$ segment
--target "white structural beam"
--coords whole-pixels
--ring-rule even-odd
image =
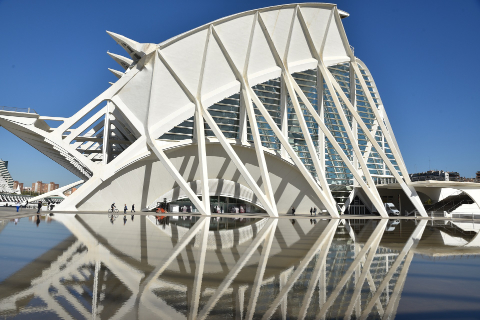
[[[241,98],[242,104],[245,109],[248,116],[250,127],[252,134],[258,163],[264,187],[264,193],[269,204],[273,212],[278,216],[274,194],[272,188],[269,174],[265,159],[261,138],[260,137],[256,118],[248,88],[249,88],[245,73],[248,69],[244,70],[243,74],[235,64],[226,49],[214,27],[212,27],[212,33],[222,52],[236,78],[241,84]],[[246,55],[248,60],[251,50],[251,42],[248,49],[250,53]],[[255,32],[253,28],[252,33]],[[248,65],[246,62],[246,68]]]
[[[304,94],[300,88],[294,82],[295,89],[300,98],[318,124],[320,129],[321,129],[336,151],[350,170],[356,180],[365,192],[368,197],[374,204],[380,214],[384,217],[388,217],[388,215],[385,210],[385,209],[379,200],[380,197],[375,195],[371,190],[375,190],[376,194],[377,192],[375,187],[371,188],[363,181],[363,178],[353,165],[348,157],[323,122],[323,120],[313,111],[315,111],[313,107]],[[348,126],[348,122],[346,125]]]
[[[139,294],[138,299],[141,300],[144,293],[149,291],[154,282],[165,270],[170,264],[181,252],[190,242],[197,233],[204,228],[209,228],[204,224],[210,220],[206,217],[201,217],[195,224],[192,228],[190,228],[184,236],[180,240],[175,246],[172,250],[170,254],[164,256],[164,258],[150,274],[147,278],[143,279],[138,290]]]
[[[276,62],[277,66],[281,68],[282,72],[282,89],[288,89],[283,94],[285,100],[287,91],[295,107],[296,114],[301,126],[302,132],[307,143],[308,148],[322,188],[321,190],[318,185],[290,145],[288,139],[288,123],[284,118],[282,124],[282,129],[280,130],[267,111],[256,94],[250,89],[256,105],[282,144],[282,150],[287,152],[315,191],[325,206],[332,217],[338,217],[336,205],[327,183],[324,171],[316,155],[316,151],[310,136],[310,133],[307,127],[296,96],[292,87],[291,81],[294,81],[289,72],[287,63],[288,51],[291,39],[291,35],[294,22],[294,18],[297,13],[298,5],[294,10],[285,52],[284,51],[282,60],[281,55],[276,48],[264,22],[260,14],[258,21],[262,32]],[[285,114],[282,116],[286,117],[287,109],[285,105],[284,110]]]
[[[224,149],[241,174],[264,207],[267,212],[270,216],[278,216],[277,210],[273,208],[265,194],[260,189],[248,171],[243,163],[233,149],[213,119],[208,112],[208,111],[201,103],[199,104],[202,108],[202,115],[205,120]],[[159,57],[185,93],[188,95],[191,100],[196,101],[193,95],[187,88],[173,69],[167,62],[165,58],[159,52]],[[210,27],[208,37],[210,37],[210,32],[214,29]],[[208,42],[205,48],[205,53],[208,48]],[[258,165],[265,165],[265,161],[264,163]]]
[[[107,54],[115,60],[118,64],[124,68],[124,70],[127,70],[133,62],[134,61],[123,56],[107,52]]]
[[[328,199],[329,197],[328,193],[331,192],[328,190],[322,190],[300,159],[289,143],[288,138],[284,136],[274,121],[268,113],[266,109],[263,104],[253,90],[250,87],[250,92],[254,102],[260,112],[274,132],[292,159],[295,164],[301,172],[309,184],[315,192],[326,208],[330,215],[334,218],[338,218],[339,216],[336,207],[332,205]]]
[[[355,62],[351,64],[353,68],[363,90],[378,122],[384,137],[385,137],[394,156],[405,180],[408,184],[410,182],[408,172],[396,147],[396,145],[387,129],[382,117],[374,101],[370,91],[367,86],[364,78],[357,65],[355,60]]]
[[[178,171],[165,154],[158,142],[150,140],[148,143],[153,152],[162,163],[169,173],[175,180],[186,194],[187,194],[189,198],[202,215],[210,215],[210,210],[205,209],[203,203],[185,180]]]
[[[262,180],[266,197],[270,204],[273,210],[277,211],[275,203],[275,199],[270,180],[268,169],[266,164],[262,142],[260,136],[255,114],[253,107],[251,98],[247,89],[242,87],[242,96],[244,103],[248,116],[250,127],[253,137],[254,144],[257,157],[257,161],[260,169]]]
[[[102,152],[103,156],[102,160],[103,164],[107,164],[110,156],[111,156],[110,151],[111,150],[110,143],[110,113],[109,111],[111,102],[107,102],[106,111],[104,122],[103,133],[103,139]]]
[[[340,220],[331,220],[327,226],[318,239],[312,246],[298,266],[295,270],[293,274],[289,277],[288,281],[283,287],[280,291],[275,299],[271,304],[269,309],[265,313],[262,318],[262,319],[266,320],[271,318],[273,314],[283,300],[287,295],[289,291],[297,280],[308,264],[314,256],[320,249],[329,237],[332,232],[334,234]]]
[[[202,215],[210,215],[210,208],[205,208],[204,203],[199,198],[168,158],[162,149],[162,147],[156,139],[152,137],[148,119],[151,117],[148,115],[147,120],[146,133],[147,143],[157,157],[162,163],[169,173],[175,180],[188,196],[189,198]],[[161,85],[161,79],[159,75],[159,71],[155,72],[155,62],[161,63],[157,53],[158,51],[153,53],[153,67],[154,69],[152,77],[152,88],[154,88]],[[150,113],[152,106],[158,105],[157,95],[151,94],[148,108]],[[202,198],[208,198],[208,194]]]
[[[278,213],[273,209],[268,200],[268,199],[260,189],[250,174],[241,160],[235,152],[232,147],[223,134],[209,113],[205,110],[204,114],[204,118],[209,126],[232,161],[240,172],[242,176],[246,181],[249,186],[258,198],[264,207],[267,212],[270,216],[278,216]]]
[[[208,172],[206,154],[205,133],[203,117],[203,113],[206,112],[201,108],[199,100],[197,102],[196,107],[195,122],[196,138],[198,149],[198,158],[201,177],[201,181],[202,201],[205,209],[210,213],[210,201],[208,181]]]
[[[327,182],[324,168],[321,163],[317,155],[317,151],[314,145],[311,137],[311,133],[308,128],[301,108],[296,94],[293,88],[292,81],[294,81],[293,77],[284,73],[283,76],[285,84],[296,113],[297,119],[299,123],[305,140],[307,144],[308,150],[316,171],[318,179],[322,188],[329,197],[326,199],[330,201],[330,205],[335,206],[335,201],[331,193]]]
[[[358,302],[360,294],[367,276],[370,272],[370,267],[372,263],[376,253],[379,244],[382,237],[378,237],[373,243],[363,264],[363,268],[361,274],[356,279],[356,283],[354,291],[351,297],[350,302],[345,313],[344,320],[350,320],[354,308],[359,306]],[[358,255],[359,257],[362,251]]]
[[[379,245],[378,244],[379,240],[382,236],[384,232],[385,227],[389,221],[383,218],[372,233],[362,249],[358,255],[349,267],[330,295],[325,303],[321,306],[316,318],[317,320],[325,316],[325,315],[328,310],[332,305],[340,292],[349,280],[356,268],[360,263],[363,258],[366,254],[369,249],[375,252],[376,248],[375,244]]]
[[[66,197],[64,194],[64,192],[85,182],[83,181],[85,180],[80,180],[78,181],[73,183],[62,187],[51,191],[29,199],[29,202],[34,202],[48,197],[57,196],[61,197],[65,199]]]
[[[264,275],[266,266],[275,234],[276,228],[272,227],[269,232],[262,248],[261,257],[259,262],[250,294],[250,297],[245,318],[247,320],[253,319],[254,314]]]
[[[201,96],[204,73],[205,73],[205,65],[207,53],[208,45],[209,40],[210,42],[210,36],[207,36],[206,43],[201,66],[199,83],[198,84],[195,100],[195,113],[194,118],[195,134],[198,150],[198,158],[201,177],[201,181],[202,199],[205,209],[210,213],[210,201],[208,179],[208,172],[206,156],[205,133],[203,115],[204,112],[208,112],[202,107],[201,100]],[[211,32],[209,30],[209,35]]]
[[[225,291],[243,268],[253,254],[254,254],[258,247],[265,239],[270,232],[274,232],[277,225],[278,221],[277,219],[269,219],[269,220],[255,238],[237,262],[235,266],[230,270],[228,274],[225,278],[200,312],[197,318],[201,320],[205,319],[208,315],[211,310],[215,305],[221,297]]]
[[[414,188],[406,184],[406,183],[398,173],[389,159],[383,150],[383,149],[378,143],[375,138],[370,132],[363,121],[358,113],[354,111],[353,107],[343,92],[338,84],[330,73],[327,68],[324,68],[324,72],[328,77],[338,93],[347,107],[362,129],[364,133],[368,139],[373,145],[380,156],[391,172],[397,180],[400,185],[413,204],[422,216],[427,216],[426,212],[418,197],[418,196]],[[382,123],[381,118],[377,118],[377,123]],[[384,137],[389,134],[384,132],[383,132]],[[374,104],[374,107],[371,109],[376,109]]]
[[[331,243],[336,232],[332,232],[327,240],[321,249],[320,253],[317,258],[315,268],[310,279],[309,284],[304,296],[300,310],[298,315],[298,319],[305,319],[306,314],[316,287],[322,275],[325,271],[326,263],[326,258],[330,249]]]
[[[331,79],[327,77],[326,68],[320,55],[315,49],[314,43],[305,22],[301,11],[298,11],[298,18],[311,52],[318,62],[317,67],[320,71],[331,94],[336,109],[342,120],[343,125],[351,142],[353,150],[356,156],[356,159],[360,164],[367,183],[366,185],[356,168],[348,158],[338,144],[336,140],[325,125],[323,121],[317,114],[298,84],[294,86],[302,101],[307,107],[312,115],[316,120],[319,126],[342,159],[354,176],[357,181],[375,206],[382,217],[389,217],[379,196],[378,192],[375,187],[367,166],[363,159],[354,135],[350,127],[339,100],[332,86]],[[350,50],[349,46],[346,46],[348,51]],[[294,78],[290,76],[294,82]],[[338,16],[338,13],[333,16]]]
[[[396,272],[402,261],[410,250],[414,249],[418,244],[424,231],[426,225],[428,221],[426,220],[421,220],[408,240],[402,250],[399,254],[382,282],[377,288],[370,301],[363,311],[360,319],[363,320],[367,319],[374,305],[378,299],[389,283],[391,279]]]
[[[196,263],[195,275],[192,296],[192,302],[193,304],[190,309],[188,317],[188,320],[195,320],[197,316],[200,299],[202,282],[204,272],[206,252],[210,222],[210,218],[207,218],[203,224],[203,229],[201,233],[200,238],[199,254],[198,263]]]
[[[351,129],[350,129],[348,120],[345,115],[334,89],[330,78],[326,75],[328,71],[324,66],[322,61],[319,60],[318,68],[320,69],[324,77],[337,110],[342,120],[343,126],[345,129],[349,138],[354,143],[351,143],[353,149],[356,156],[356,160],[359,162],[364,176],[360,176],[357,168],[352,163],[338,144],[328,129],[323,125],[320,126],[335,149],[354,176],[356,180],[365,192],[368,197],[372,202],[382,217],[388,217],[388,214],[383,206],[383,204],[369,172],[369,170],[356,143]],[[363,177],[365,177],[367,183],[363,182]]]
[[[386,308],[382,319],[384,320],[395,319],[396,308],[400,299],[401,293],[403,290],[409,268],[415,254],[412,249],[407,255],[401,271],[398,277],[395,287],[394,287],[392,295],[390,296],[388,304]],[[388,290],[388,287],[385,289]]]

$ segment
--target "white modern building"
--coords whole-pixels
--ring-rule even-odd
[[[13,186],[14,182],[8,170],[8,161],[5,161],[0,159],[0,193],[13,193]]]
[[[139,43],[115,33],[107,32],[128,53],[129,58],[109,53],[123,68],[123,72],[111,70],[119,80],[69,118],[42,116],[31,110],[0,110],[0,124],[78,176],[84,184],[55,209],[63,211],[105,211],[113,201],[119,206],[135,204],[138,209],[149,209],[166,200],[172,209],[208,215],[212,212],[265,212],[272,216],[288,213],[294,206],[298,213],[308,213],[312,206],[335,217],[350,211],[357,213],[377,212],[383,217],[389,216],[383,202],[391,201],[402,208],[401,213],[414,211],[423,216],[427,214],[415,184],[411,182],[383,104],[372,76],[364,63],[355,56],[342,25],[342,19],[349,16],[332,4],[306,3],[271,7],[245,12],[220,19],[158,44]],[[476,184],[452,184],[450,188],[463,190],[480,206],[480,191]],[[442,185],[422,186],[436,202],[440,200]],[[58,122],[57,128],[47,125],[47,120]]]

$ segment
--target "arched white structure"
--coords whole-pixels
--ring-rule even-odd
[[[84,182],[85,181],[81,180],[62,187],[37,196],[29,199],[30,203],[35,202],[39,200],[42,200],[49,197],[60,197],[64,199],[66,198],[64,192],[75,187],[76,187]]]
[[[420,215],[427,215],[411,182],[373,79],[365,65],[355,57],[346,36],[340,19],[349,16],[332,4],[307,3],[272,7],[245,12],[218,20],[158,44],[141,44],[120,35],[108,32],[129,54],[130,58],[108,53],[125,69],[125,73],[110,70],[120,79],[70,118],[43,117],[29,111],[23,113],[0,111],[0,124],[86,181],[83,186],[58,206],[58,211],[97,210],[106,208],[113,202],[140,205],[144,209],[157,198],[178,186],[203,216],[211,213],[209,197],[197,196],[210,193],[209,179],[225,179],[248,188],[270,216],[286,213],[293,206],[306,213],[312,205],[325,210],[333,217],[338,217],[352,188],[361,188],[365,197],[383,218],[388,216],[376,186],[381,181],[397,181]],[[51,128],[45,121],[60,121],[58,128]],[[194,192],[189,184],[199,180],[199,189]]]

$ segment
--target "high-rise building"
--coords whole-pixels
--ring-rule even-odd
[[[20,188],[20,192],[23,192],[24,188],[24,184],[19,182],[20,181],[14,181],[13,188],[15,190],[17,190],[18,186]]]
[[[41,181],[37,181],[37,182],[32,183],[32,192],[34,192],[41,193],[42,189],[42,187],[43,183]]]
[[[35,192],[36,192],[41,194],[46,193],[59,188],[59,184],[55,184],[54,182],[46,183],[41,182],[43,181],[38,181],[34,183],[32,183],[32,191]]]

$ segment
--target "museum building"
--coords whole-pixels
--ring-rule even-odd
[[[290,213],[292,208],[304,213],[315,207],[321,213],[335,217],[347,213],[375,213],[387,218],[389,213],[384,203],[389,196],[403,206],[402,214],[414,211],[425,216],[426,212],[415,186],[410,179],[373,77],[364,63],[355,56],[341,21],[350,15],[333,4],[307,3],[277,6],[244,12],[217,20],[157,44],[143,44],[114,33],[107,32],[127,53],[129,57],[108,53],[123,68],[123,72],[110,69],[119,80],[69,118],[41,116],[33,111],[0,112],[0,124],[78,176],[81,187],[56,208],[63,211],[96,211],[108,208],[112,202],[134,204],[143,210],[154,209],[159,203],[166,202],[175,210],[202,214],[264,212],[271,216]],[[59,123],[52,127],[46,121]]]

